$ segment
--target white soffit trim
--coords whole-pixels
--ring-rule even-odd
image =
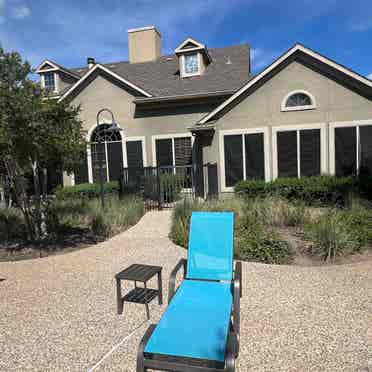
[[[71,76],[77,79],[80,79],[80,76],[69,71],[64,68],[62,68],[51,61],[46,59],[37,67],[35,71],[36,73],[40,73],[56,71],[62,71],[62,72]],[[53,68],[43,69],[41,68],[45,65],[47,65],[46,64],[51,66]]]
[[[188,38],[180,44],[175,50],[175,53],[190,51],[198,49],[205,49],[205,45],[202,44],[191,38]],[[192,48],[183,49],[186,44],[190,43],[194,44],[194,47]]]
[[[147,97],[152,97],[152,95],[138,87],[134,84],[123,78],[107,68],[100,64],[97,64],[92,68],[78,81],[68,90],[60,97],[59,102],[66,98],[69,95],[81,84],[95,71],[99,69],[105,72],[119,81],[122,82],[133,89]]]
[[[210,113],[199,121],[198,124],[204,124],[237,98],[252,86],[269,73],[284,61],[297,51],[301,51],[306,54],[318,60],[355,79],[372,88],[372,81],[335,62],[304,46],[300,44],[296,44],[274,62],[270,65],[254,78],[241,88],[232,96]]]

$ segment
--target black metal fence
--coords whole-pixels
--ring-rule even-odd
[[[175,204],[181,200],[188,199],[192,200],[196,197],[200,197],[205,198],[214,196],[218,193],[217,184],[217,169],[215,164],[207,164],[199,169],[191,165],[183,166],[149,167],[137,168],[124,168],[122,173],[121,184],[123,194],[132,194],[134,193],[142,195],[145,205],[147,209],[155,209],[172,208]]]

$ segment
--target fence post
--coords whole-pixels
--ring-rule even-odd
[[[158,189],[158,209],[161,210],[162,210],[162,192],[161,187],[160,172],[160,168],[159,163],[156,168],[157,185]]]

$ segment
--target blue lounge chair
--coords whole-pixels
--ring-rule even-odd
[[[137,357],[137,372],[143,372],[149,370],[188,372],[235,372],[235,361],[239,352],[240,310],[241,284],[241,262],[237,263],[234,272],[233,267],[233,212],[194,212],[191,218],[188,255],[188,260],[182,259],[172,271],[169,282],[169,304],[158,325],[150,325],[139,346]],[[183,266],[183,280],[176,291],[176,275]]]

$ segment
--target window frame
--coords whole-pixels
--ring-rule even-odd
[[[264,165],[265,181],[267,182],[271,180],[270,163],[270,154],[269,133],[269,129],[266,125],[265,127],[228,130],[223,130],[219,131],[219,156],[220,170],[221,188],[221,192],[233,192],[235,187],[230,187],[226,186],[225,163],[224,137],[230,135],[240,135],[243,137],[242,142],[242,149],[243,157],[242,161],[243,171],[243,179],[246,180],[246,167],[245,148],[245,144],[244,135],[249,134],[254,134],[263,133],[264,145]]]
[[[278,168],[278,157],[277,134],[278,132],[289,131],[296,131],[297,135],[297,177],[301,179],[300,171],[301,167],[300,162],[301,155],[300,154],[300,131],[305,130],[320,129],[320,175],[327,173],[327,128],[326,123],[313,123],[309,124],[297,124],[284,126],[280,126],[272,127],[272,148],[273,180],[278,178],[279,169]]]
[[[180,67],[182,77],[188,77],[197,76],[201,75],[201,53],[199,52],[193,52],[191,53],[186,53],[181,55],[180,57],[180,61],[181,69]],[[187,73],[186,70],[186,64],[185,66],[186,60],[186,55],[191,55],[193,54],[197,56],[198,64],[198,71],[194,73]]]
[[[50,91],[55,93],[58,92],[58,76],[57,72],[53,71],[43,71],[45,72],[41,75],[42,79],[41,80],[42,84],[42,88],[45,89],[49,89],[46,87],[45,80],[45,75],[48,74],[53,74],[54,78],[54,90],[50,90]]]
[[[317,108],[317,106],[315,98],[310,92],[303,90],[295,90],[290,92],[283,98],[283,99],[281,103],[281,111],[283,112],[300,111],[313,110]],[[291,96],[297,94],[303,94],[307,95],[310,99],[312,103],[311,105],[299,106],[287,107],[286,104],[288,100]]]
[[[359,120],[340,122],[329,122],[329,152],[330,156],[329,163],[329,170],[331,175],[336,175],[336,160],[335,155],[336,157],[335,146],[335,128],[357,128],[356,131],[357,146],[356,149],[356,162],[357,174],[359,174],[360,162],[360,132],[359,127],[364,126],[372,126],[372,119],[368,120]]]
[[[151,137],[152,141],[152,161],[153,167],[157,167],[156,148],[156,140],[163,139],[171,139],[172,141],[172,166],[175,167],[175,148],[174,139],[176,138],[180,138],[187,137],[191,138],[191,147],[193,147],[194,142],[195,138],[192,136],[190,132],[186,133],[178,133],[159,135],[154,135]]]
[[[147,167],[147,161],[146,142],[146,137],[144,136],[135,136],[131,137],[125,137],[123,140],[123,158],[124,156],[123,163],[125,168],[129,167],[128,166],[127,151],[127,142],[132,142],[141,141],[142,145],[142,147],[143,167]]]

